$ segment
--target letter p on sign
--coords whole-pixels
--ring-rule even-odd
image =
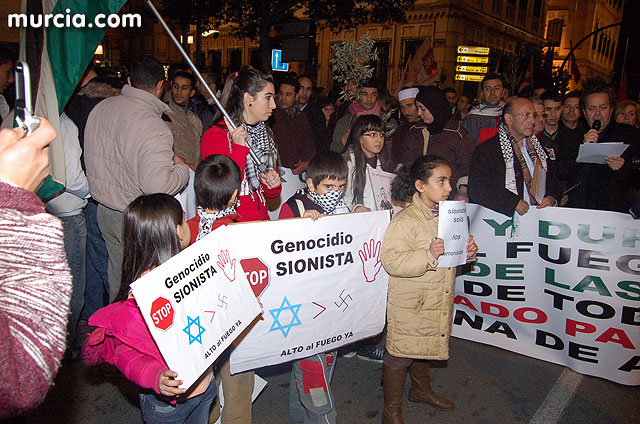
[[[240,259],[240,263],[256,297],[259,297],[269,284],[269,269],[267,265],[262,262],[259,258]]]
[[[153,301],[150,314],[155,327],[162,330],[166,330],[173,324],[174,316],[174,310],[170,301],[162,297],[160,297],[154,301]]]

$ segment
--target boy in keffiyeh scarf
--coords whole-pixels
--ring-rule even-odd
[[[242,178],[241,170],[231,158],[223,155],[211,155],[199,164],[195,173],[194,184],[197,207],[197,215],[188,221],[191,231],[191,243],[199,240],[220,226],[234,222],[237,217],[236,210],[236,205]]]
[[[280,211],[279,219],[298,217],[308,217],[316,220],[322,216],[350,212],[342,198],[347,180],[348,167],[342,156],[334,152],[326,151],[318,154],[310,160],[306,171],[307,181],[307,188],[299,190],[283,205]],[[294,421],[319,422],[336,424],[335,402],[331,388],[331,379],[334,371],[337,358],[337,351],[330,351],[299,360],[294,361],[292,368],[292,383],[290,387],[290,415]]]
[[[324,215],[331,215],[350,212],[343,199],[343,195],[346,187],[348,168],[342,156],[334,152],[325,151],[314,156],[309,163],[306,173],[306,188],[298,190],[294,195],[283,204],[280,212],[279,219],[298,217],[309,217],[315,220]]]

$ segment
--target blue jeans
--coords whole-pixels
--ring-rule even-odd
[[[105,243],[97,221],[97,212],[98,204],[94,201],[90,200],[84,210],[84,214],[87,230],[86,265],[86,288],[84,301],[85,307],[82,314],[82,318],[86,320],[99,309],[105,306],[105,295],[109,292],[108,269],[108,255]]]
[[[68,324],[68,345],[72,346],[76,338],[77,332],[77,325],[84,305],[84,301],[86,282],[85,272],[86,258],[86,250],[87,230],[83,213],[77,215],[60,218],[63,225],[64,243],[67,260],[71,271],[73,284],[70,305],[71,313]]]
[[[214,378],[212,377],[210,384],[205,392],[183,402],[179,402],[173,405],[162,400],[154,394],[141,393],[139,396],[144,422],[148,424],[171,424],[175,423],[196,424],[207,424],[209,421],[209,414],[210,408],[217,393],[217,386]]]

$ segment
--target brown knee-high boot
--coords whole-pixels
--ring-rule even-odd
[[[430,382],[430,364],[426,361],[420,361],[414,360],[409,368],[409,372],[412,383],[408,398],[413,402],[425,402],[440,410],[451,410],[455,406],[453,402],[444,398],[440,397],[432,390]]]
[[[402,413],[402,400],[407,366],[403,358],[397,358],[387,353],[384,358],[383,367],[383,379],[384,409],[382,419],[382,424],[404,424]]]

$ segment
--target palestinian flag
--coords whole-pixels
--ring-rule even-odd
[[[96,14],[116,14],[127,0],[22,0],[21,12],[29,16],[42,16],[42,25],[38,27],[27,26],[22,28],[20,39],[20,59],[29,65],[31,76],[32,98],[35,102],[33,109],[35,115],[45,117],[58,130],[58,136],[50,145],[50,160],[51,178],[61,184],[65,184],[65,168],[64,153],[59,132],[59,117],[92,58],[107,29],[97,27],[93,24]],[[46,14],[60,14],[72,17],[77,14],[84,14],[85,28],[68,27],[58,28],[51,22],[47,28],[44,24]]]

